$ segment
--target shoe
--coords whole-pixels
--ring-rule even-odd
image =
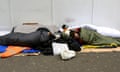
[[[61,59],[66,60],[68,60],[75,57],[76,56],[76,52],[72,50],[65,50],[60,53]]]

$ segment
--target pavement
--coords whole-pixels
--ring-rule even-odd
[[[3,59],[0,60],[0,72],[119,72],[120,70],[120,52],[98,52],[100,53],[92,52],[79,52],[75,58],[65,61],[61,60],[60,56],[45,56],[41,54],[42,55],[36,56],[15,56]]]

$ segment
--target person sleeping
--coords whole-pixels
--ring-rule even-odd
[[[95,31],[101,34],[102,35],[110,37],[119,38],[120,38],[120,31],[116,29],[108,27],[103,26],[99,26],[91,24],[80,24],[78,25],[73,25],[68,27],[68,29],[74,29],[79,28],[83,28]],[[61,31],[63,31],[62,27],[60,30]]]
[[[98,34],[98,30],[97,32],[95,28],[94,30],[89,28],[81,27],[71,28],[70,30],[69,26],[63,25],[62,28],[63,29],[62,34],[64,38],[66,38],[71,37],[81,44],[85,45],[83,44],[92,45],[111,45],[109,44],[114,43],[118,45],[119,47],[120,45],[120,38],[118,38],[110,36],[109,37],[101,34],[99,32]]]

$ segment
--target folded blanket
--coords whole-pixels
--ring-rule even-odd
[[[26,49],[21,52],[24,53],[33,53],[40,52],[40,50],[36,50],[33,48],[29,48],[31,49]],[[5,52],[8,46],[2,45],[0,45],[0,53],[1,53]]]
[[[17,46],[8,46],[0,45],[0,54],[1,52],[0,57],[2,58],[6,58],[20,53],[21,53],[37,53],[41,51],[37,50],[27,47]],[[30,54],[28,54],[28,55],[29,55]]]
[[[0,57],[3,58],[9,57],[19,53],[26,49],[29,49],[29,47],[25,47],[17,46],[8,46],[6,49],[6,51],[0,54]]]

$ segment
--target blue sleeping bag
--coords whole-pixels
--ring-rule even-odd
[[[5,52],[7,47],[9,46],[1,45],[0,46],[0,53]]]
[[[35,53],[40,52],[40,50],[36,50],[33,48],[29,49],[31,50],[23,50],[22,53]]]

